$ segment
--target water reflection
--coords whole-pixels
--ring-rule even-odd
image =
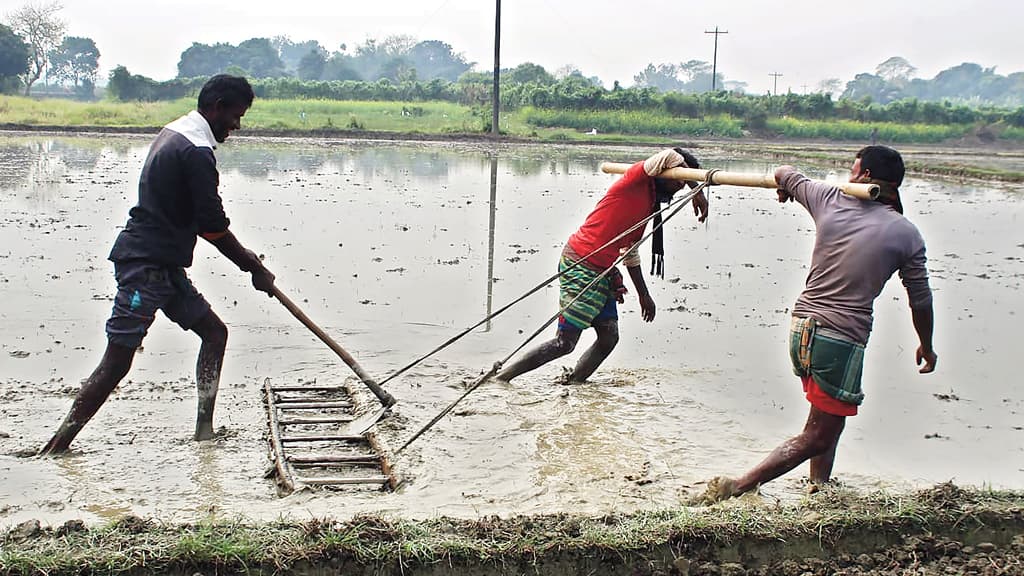
[[[486,324],[485,331],[490,331],[491,327],[491,322],[490,317],[492,312],[493,296],[494,272],[494,248],[497,192],[497,177],[498,159],[496,155],[492,155],[490,159],[490,186],[489,209],[488,244],[488,262],[487,277],[486,300],[486,315],[488,319]]]

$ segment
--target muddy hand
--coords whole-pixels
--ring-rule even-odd
[[[709,203],[704,193],[701,191],[694,196],[692,200],[692,205],[694,213],[698,218],[698,222],[702,223],[707,219],[709,211]]]
[[[932,350],[925,351],[922,347],[918,347],[916,354],[916,364],[920,366],[924,360],[924,365],[919,369],[919,373],[924,374],[933,372],[936,366],[937,360],[937,354]]]
[[[648,294],[640,297],[640,302],[642,310],[642,317],[645,322],[650,322],[654,320],[656,313],[656,305],[652,298]]]
[[[276,278],[275,275],[265,268],[252,271],[252,285],[258,290],[267,293],[268,297],[273,297],[274,282]]]

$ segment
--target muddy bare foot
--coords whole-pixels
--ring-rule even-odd
[[[574,370],[575,369],[563,366],[562,371],[557,380],[557,384],[571,386],[585,383],[585,380],[573,379]]]
[[[203,441],[212,440],[214,437],[214,430],[211,422],[204,422],[202,423],[197,423],[194,438],[195,441]]]
[[[64,454],[69,451],[70,440],[59,439],[58,436],[54,436],[44,447],[37,452],[34,452],[33,455],[47,456]],[[30,451],[27,448],[24,452]]]
[[[704,493],[691,499],[689,504],[695,506],[708,506],[728,499],[739,494],[738,493],[735,479],[722,476],[718,476],[711,479],[708,483]]]

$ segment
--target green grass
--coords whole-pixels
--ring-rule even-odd
[[[173,101],[148,103],[136,102],[125,103],[108,101],[86,102],[62,99],[45,99],[39,100],[17,96],[0,96],[0,115],[5,123],[45,126],[159,127],[194,108],[194,101],[185,99]]]
[[[824,121],[802,120],[790,118],[769,118],[766,122],[767,130],[791,138],[825,138],[835,140],[856,140],[868,142],[872,140],[872,132],[877,129],[877,139],[884,142],[905,142],[932,143],[963,136],[971,127],[964,125],[940,125],[877,123],[865,123],[846,120],[832,120]]]
[[[741,121],[727,116],[719,116],[702,119],[675,118],[658,111],[599,111],[577,110],[553,110],[528,107],[516,113],[525,124],[546,128],[561,127],[585,132],[595,128],[600,133],[634,134],[668,136],[674,135],[739,137],[743,135]]]
[[[469,107],[447,102],[402,103],[398,102],[365,102],[318,100],[258,100],[243,120],[244,127],[268,130],[359,130],[392,132],[423,133],[482,132],[483,121],[474,115]]]
[[[284,100],[258,99],[243,120],[243,128],[265,132],[383,132],[413,134],[482,134],[490,120],[488,111],[448,102],[384,102],[288,99]],[[661,143],[680,136],[738,138],[745,135],[747,127],[742,119],[724,115],[696,119],[672,117],[660,111],[619,111],[555,110],[526,108],[504,112],[501,118],[501,132],[509,136],[552,142],[636,143],[640,139],[650,143]],[[158,128],[195,107],[193,98],[150,103],[105,101],[85,102],[61,99],[34,99],[17,96],[0,96],[0,114],[4,123],[48,127],[97,127]],[[878,123],[863,123],[843,120],[815,121],[786,118],[768,118],[763,129],[754,132],[780,135],[787,138],[869,141],[875,128],[879,141],[932,143],[963,136],[973,127],[965,125],[938,125]],[[1008,127],[1000,131],[999,137],[1006,140],[1024,141],[1024,129]],[[586,134],[596,128],[597,134]]]
[[[544,562],[562,562],[566,557],[597,558],[612,562],[639,561],[670,545],[690,548],[735,546],[743,542],[795,543],[803,540],[824,545],[858,534],[865,536],[935,533],[967,534],[994,525],[1010,526],[1010,532],[1021,530],[1024,493],[961,489],[948,484],[914,494],[857,493],[837,487],[788,505],[744,498],[705,508],[683,508],[599,517],[560,515],[464,520],[440,518],[418,521],[363,515],[346,521],[320,520],[260,523],[211,519],[192,525],[168,525],[131,518],[106,526],[76,530],[47,530],[26,539],[6,538],[0,550],[0,573],[12,575],[45,574],[53,576],[87,573],[120,574],[187,570],[209,572],[285,571],[306,565],[342,568],[368,567],[389,572],[399,565],[408,570],[442,564],[465,568],[496,565],[542,566]]]

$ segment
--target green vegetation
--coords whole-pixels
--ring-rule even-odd
[[[766,120],[766,127],[769,131],[788,138],[810,139],[853,140],[869,142],[875,137],[880,142],[904,142],[934,143],[962,136],[968,132],[970,125],[897,124],[892,122],[876,123],[868,123],[845,120],[826,121],[818,120],[802,120],[791,118],[774,118]]]
[[[153,102],[85,102],[60,99],[49,99],[41,100],[16,96],[0,96],[0,111],[6,123],[20,125],[58,127],[159,127],[194,108],[195,104],[193,99],[173,101]]]
[[[562,515],[464,520],[442,518],[414,521],[363,515],[344,522],[325,520],[258,524],[211,519],[194,525],[173,526],[130,517],[107,526],[88,528],[70,523],[54,530],[16,529],[7,535],[0,553],[0,573],[11,575],[158,572],[280,572],[312,566],[328,567],[339,573],[382,573],[450,566],[453,572],[511,566],[544,573],[544,568],[567,560],[627,566],[655,560],[670,563],[676,555],[720,557],[728,549],[763,550],[777,557],[845,544],[845,549],[880,547],[911,534],[943,534],[965,538],[997,538],[1000,533],[1020,533],[1024,492],[966,491],[948,484],[914,494],[859,494],[836,487],[794,504],[768,505],[761,499],[739,499],[708,508],[687,508],[600,517]]]
[[[244,128],[261,133],[288,132],[388,132],[414,134],[479,134],[489,130],[490,113],[489,109],[442,101],[418,102],[385,102],[311,99],[259,99],[243,120]],[[725,113],[699,118],[676,117],[659,110],[620,111],[616,110],[553,110],[528,106],[502,115],[502,133],[510,136],[553,141],[571,140],[597,142],[634,141],[639,137],[656,143],[681,136],[698,137],[741,137],[749,133],[750,122]],[[61,99],[39,100],[15,96],[0,96],[0,110],[7,124],[44,127],[145,128],[155,129],[186,112],[195,105],[192,98],[152,102],[84,102]],[[890,122],[870,123],[845,120],[806,120],[761,117],[758,135],[779,135],[789,138],[870,141],[874,130],[880,142],[937,142],[962,136],[970,131],[971,125],[898,124]],[[1002,139],[1024,140],[1024,128],[1000,127]]]
[[[738,137],[743,135],[742,122],[726,115],[721,115],[704,119],[679,118],[671,117],[662,112],[646,110],[636,111],[595,111],[551,110],[526,107],[514,115],[529,125],[550,128],[570,128],[581,131],[596,130],[599,134],[608,132],[622,134],[671,136],[679,135],[700,136]]]

